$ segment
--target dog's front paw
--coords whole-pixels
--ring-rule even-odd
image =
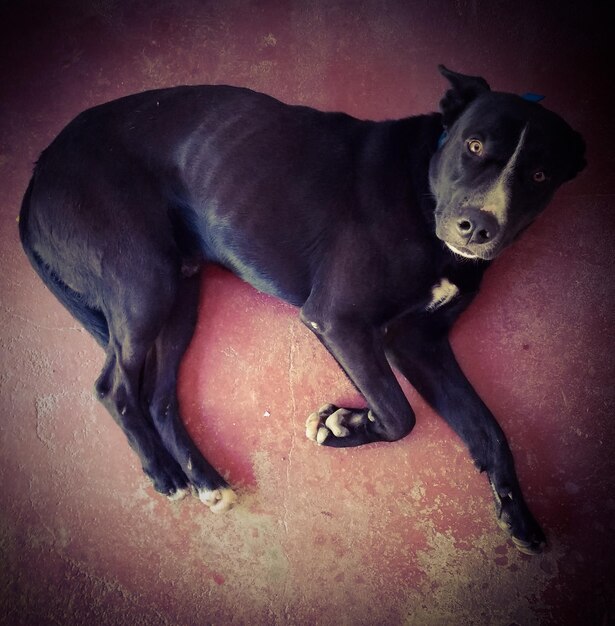
[[[339,408],[332,404],[327,404],[314,413],[309,416],[306,422],[306,434],[307,438],[320,444],[324,444],[328,437],[332,435],[337,438],[344,438],[349,436],[354,431],[366,425],[368,421],[375,421],[372,412],[368,409],[349,409]]]
[[[495,498],[497,519],[498,525],[509,534],[514,545],[522,553],[532,555],[540,554],[546,546],[546,539],[542,530],[528,509],[520,492],[514,495],[511,490],[504,490],[501,494],[490,481]]]

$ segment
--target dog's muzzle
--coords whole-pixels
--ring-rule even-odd
[[[475,207],[464,207],[460,212],[454,215],[440,215],[436,220],[436,235],[454,252],[467,258],[477,258],[488,260],[495,258],[499,249],[499,237],[501,228],[495,216],[491,213]]]

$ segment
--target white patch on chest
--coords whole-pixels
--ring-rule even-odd
[[[432,298],[429,304],[427,305],[426,310],[431,312],[449,303],[452,299],[456,297],[459,292],[458,287],[446,278],[442,278],[439,283],[438,283],[432,287]]]

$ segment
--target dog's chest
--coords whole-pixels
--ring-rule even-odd
[[[431,297],[425,308],[425,311],[432,312],[448,304],[459,295],[459,288],[447,278],[442,278],[431,287]]]

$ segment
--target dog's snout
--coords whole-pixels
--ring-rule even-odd
[[[456,222],[457,235],[467,244],[486,244],[493,240],[497,235],[499,231],[499,225],[496,218],[489,213],[478,209],[466,209],[463,215],[458,218]]]

